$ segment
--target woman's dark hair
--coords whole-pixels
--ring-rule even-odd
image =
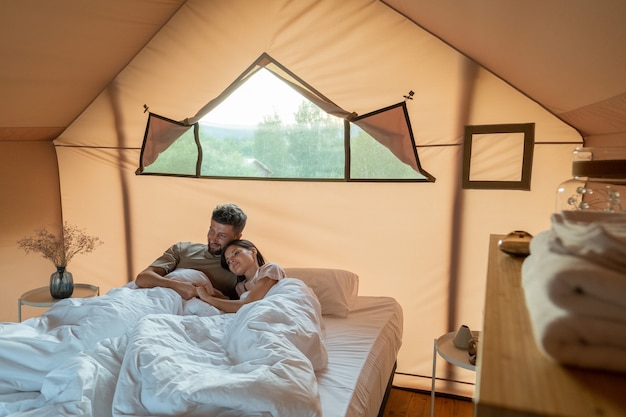
[[[224,246],[221,256],[221,265],[223,269],[229,270],[229,267],[225,257],[226,249],[232,246],[237,246],[246,249],[256,249],[257,253],[256,255],[257,261],[260,266],[265,264],[265,260],[263,256],[256,246],[251,242],[247,240],[243,239],[237,239],[230,242]]]

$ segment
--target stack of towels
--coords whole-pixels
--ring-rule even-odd
[[[537,234],[530,243],[530,254],[522,265],[522,284],[535,339],[540,349],[559,363],[587,368],[626,372],[626,214],[585,211],[565,211],[551,215],[552,229]]]

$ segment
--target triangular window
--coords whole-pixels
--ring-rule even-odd
[[[433,177],[421,168],[404,102],[361,116],[343,110],[278,64],[264,53],[253,65],[219,96],[210,102],[193,117],[180,122],[150,113],[141,154],[139,174],[190,176],[212,178],[231,178],[309,180],[373,181],[434,181]]]

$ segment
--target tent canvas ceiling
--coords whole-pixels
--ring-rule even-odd
[[[566,0],[517,2],[512,0],[496,1],[459,2],[451,0],[436,1],[384,0],[389,5],[497,75],[576,128],[591,145],[624,143],[626,127],[626,77],[622,74],[626,62],[626,31],[623,26],[623,19],[626,14],[626,4],[619,0],[603,0],[595,2]]]
[[[405,312],[405,336],[397,370],[402,374],[429,376],[433,338],[464,323],[480,329],[488,235],[522,229],[535,234],[548,226],[556,185],[569,176],[571,151],[579,143],[604,145],[626,144],[626,81],[621,70],[626,62],[626,29],[619,18],[626,15],[626,4],[620,1],[433,1],[373,0],[147,1],[64,1],[27,0],[0,4],[0,52],[4,58],[0,70],[0,161],[3,167],[2,183],[8,197],[1,208],[2,236],[0,258],[15,281],[4,280],[2,321],[15,320],[15,299],[28,289],[45,284],[51,268],[44,260],[17,250],[15,242],[36,227],[62,218],[86,228],[105,242],[95,253],[73,259],[70,268],[79,281],[99,284],[103,292],[130,279],[176,240],[204,241],[209,210],[218,202],[238,202],[251,216],[245,236],[258,244],[268,258],[287,266],[336,267],[356,271],[361,277],[361,294],[397,297]],[[347,111],[362,114],[396,103],[411,89],[416,93],[407,106],[422,166],[438,180],[433,184],[341,184],[178,179],[135,176],[146,118],[142,107],[178,120],[192,115],[229,85],[264,51]],[[531,191],[465,190],[460,189],[463,131],[465,124],[535,123],[535,144]],[[507,162],[494,159],[495,170]]]
[[[385,0],[386,4],[494,73],[574,126],[586,137],[623,137],[626,127],[626,78],[622,75],[626,62],[626,31],[623,26],[626,4],[619,0],[604,0],[592,2],[581,0],[532,1],[528,2],[484,0],[461,2],[450,0],[435,1]],[[0,43],[4,64],[0,68],[0,79],[3,83],[0,105],[0,140],[48,140],[56,138],[114,78],[183,4],[185,0],[80,1],[50,2],[43,0],[26,0],[18,2],[3,2],[0,6]],[[359,31],[349,27],[352,37]],[[362,7],[375,2],[365,1]]]

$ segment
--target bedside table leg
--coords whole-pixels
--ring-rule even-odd
[[[433,356],[432,380],[431,383],[431,398],[430,417],[434,417],[434,412],[435,390],[436,369],[437,353],[437,339],[434,339]]]
[[[21,322],[21,316],[22,300],[20,297],[18,300],[18,322]]]

